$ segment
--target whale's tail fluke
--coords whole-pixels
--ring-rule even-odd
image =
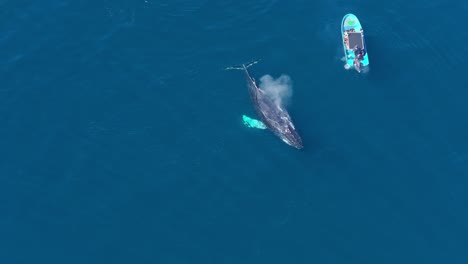
[[[254,60],[256,61],[252,61],[246,64],[231,66],[224,69],[226,70],[244,70],[255,64],[259,62],[261,60]]]

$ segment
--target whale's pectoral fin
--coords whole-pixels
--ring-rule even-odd
[[[266,129],[267,127],[261,121],[253,119],[245,115],[242,116],[244,124],[245,125],[251,128]]]

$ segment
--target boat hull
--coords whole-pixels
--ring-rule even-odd
[[[353,14],[347,14],[342,18],[341,29],[341,33],[346,65],[344,66],[347,68],[354,68],[355,58],[354,48],[357,46],[365,51],[365,55],[364,55],[362,60],[360,61],[361,65],[360,69],[356,69],[359,71],[363,70],[363,68],[368,67],[369,63],[369,58],[365,41],[364,36],[364,32],[360,22],[357,17]]]

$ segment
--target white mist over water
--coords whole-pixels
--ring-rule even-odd
[[[272,100],[279,106],[283,106],[289,102],[292,95],[292,83],[291,78],[287,75],[282,74],[279,78],[275,79],[269,75],[265,75],[260,78],[259,88],[266,92],[267,96],[271,97]]]

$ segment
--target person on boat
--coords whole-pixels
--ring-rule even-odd
[[[365,50],[356,46],[355,45],[354,51],[356,58],[360,58],[360,60],[362,60],[365,54]]]
[[[355,69],[359,72],[360,72],[361,62],[364,59],[365,51],[364,49],[360,48],[357,46],[354,47],[354,52],[355,56],[354,63],[353,62]]]

